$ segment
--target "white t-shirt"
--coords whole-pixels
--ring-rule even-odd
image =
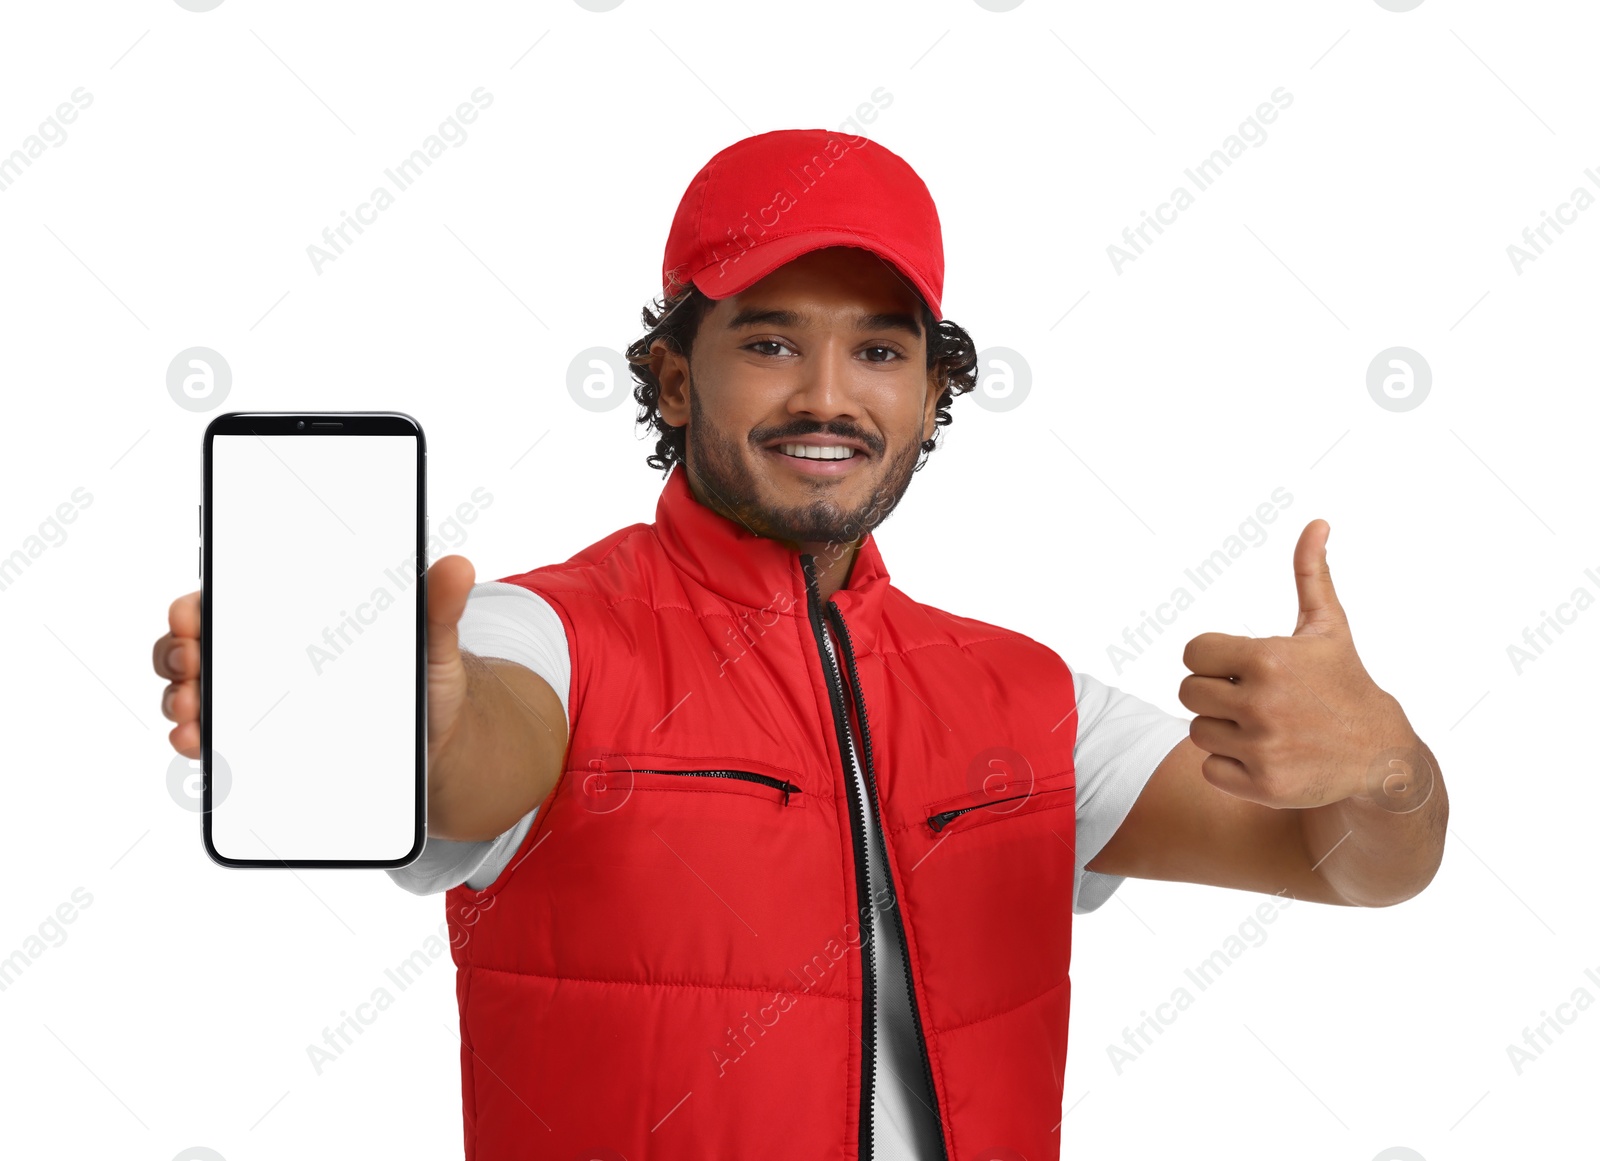
[[[1097,909],[1124,880],[1088,871],[1083,866],[1101,851],[1127,815],[1155,767],[1189,731],[1188,721],[1073,669],[1078,718],[1074,755],[1076,802],[1074,914]],[[886,1161],[917,1161],[937,1155],[937,1138],[901,964],[901,945],[890,907],[875,909],[877,1028],[875,1155]],[[491,580],[474,585],[458,627],[460,647],[477,655],[517,661],[549,682],[567,711],[571,662],[563,623],[548,603],[528,588]],[[531,827],[537,807],[495,839],[462,843],[428,836],[422,855],[408,866],[385,872],[399,885],[417,895],[439,893],[464,882],[475,891],[490,886],[509,863]],[[869,898],[879,898],[888,885],[878,844],[869,842]],[[867,833],[873,836],[872,805],[863,785],[858,744],[848,723],[853,771],[867,814]],[[830,627],[824,638],[831,653],[835,647]]]

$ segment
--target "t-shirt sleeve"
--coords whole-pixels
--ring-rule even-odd
[[[1125,878],[1086,871],[1084,866],[1100,853],[1126,818],[1155,768],[1189,732],[1190,719],[1173,715],[1152,704],[1073,669],[1078,711],[1078,731],[1074,747],[1076,778],[1076,863],[1073,905],[1075,915],[1093,911],[1106,901]]]
[[[547,681],[559,696],[564,714],[568,709],[570,658],[564,624],[549,603],[528,588],[500,581],[475,583],[458,626],[460,647],[479,656],[505,659],[520,663]],[[477,891],[493,883],[517,851],[532,825],[537,807],[496,838],[478,841],[453,841],[427,836],[421,856],[405,867],[385,870],[392,880],[415,895],[441,893],[464,882]]]

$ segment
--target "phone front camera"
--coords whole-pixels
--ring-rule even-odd
[[[301,420],[297,422],[297,428],[303,430],[305,427],[305,420]]]

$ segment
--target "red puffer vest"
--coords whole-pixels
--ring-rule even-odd
[[[859,547],[846,588],[819,602],[813,558],[755,534],[697,502],[680,466],[664,482],[654,524],[625,527],[562,563],[504,579],[544,596],[562,616],[571,648],[570,737],[565,767],[508,867],[482,892],[459,885],[445,894],[458,980],[466,1161],[599,1158],[736,1161],[869,1158],[875,971],[906,972],[946,1159],[1058,1158],[1069,1006],[1074,839],[1076,706],[1070,669],[1052,650],[1020,634],[917,603],[892,586],[872,536]],[[905,957],[874,957],[862,811],[845,753],[845,716],[860,745],[897,899],[886,907],[904,932]],[[830,664],[821,635],[832,626],[839,664]]]

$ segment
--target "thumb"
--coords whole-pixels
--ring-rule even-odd
[[[427,648],[429,665],[448,663],[460,659],[457,627],[475,580],[475,570],[468,558],[458,555],[449,555],[434,562],[427,571]]]
[[[1326,520],[1316,519],[1306,526],[1297,542],[1293,556],[1299,611],[1294,635],[1326,635],[1330,628],[1345,628],[1347,624],[1345,613],[1336,595],[1326,557],[1326,545],[1331,528]]]

